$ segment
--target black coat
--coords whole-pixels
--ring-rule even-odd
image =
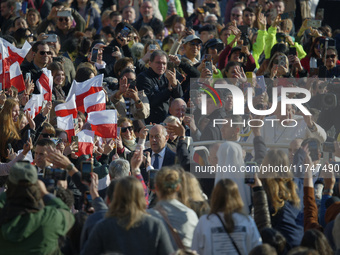
[[[146,123],[150,123],[150,122],[159,124],[166,118],[168,113],[169,107],[169,101],[170,97],[175,98],[182,97],[183,93],[182,90],[181,85],[179,85],[171,91],[168,88],[169,81],[164,74],[160,76],[154,72],[151,68],[139,74],[136,81],[137,85],[138,91],[143,90],[147,96],[150,104],[150,116],[146,119]]]

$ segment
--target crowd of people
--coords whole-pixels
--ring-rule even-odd
[[[199,0],[195,1],[69,0],[1,0],[0,77],[0,254],[163,254],[290,254],[340,254],[340,187],[339,183],[340,133],[340,103],[340,63],[337,56],[340,45],[340,30],[328,15],[334,12],[326,1]],[[282,169],[269,173],[266,169]],[[229,167],[232,171],[217,171]],[[241,171],[245,166],[251,173]]]

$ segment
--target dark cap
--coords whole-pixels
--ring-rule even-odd
[[[234,52],[239,51],[241,51],[241,48],[239,47],[233,47],[231,51],[229,56],[231,56]]]
[[[204,31],[212,32],[216,31],[216,27],[213,25],[209,25],[211,24],[207,25],[206,25],[202,27],[199,29],[199,33],[203,32]]]
[[[205,46],[206,52],[209,48],[214,47],[219,51],[223,49],[224,47],[224,46],[223,42],[219,39],[214,38],[209,40],[205,43],[207,44]]]

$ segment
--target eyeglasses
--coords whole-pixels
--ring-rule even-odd
[[[334,54],[330,54],[332,55],[326,55],[326,59],[331,58],[333,59],[337,56]]]
[[[44,55],[47,54],[48,55],[52,55],[52,52],[50,51],[40,51],[39,53],[40,55]]]
[[[127,132],[128,129],[131,133],[133,130],[133,126],[128,126],[130,127],[125,127],[121,128],[121,132],[123,133]]]
[[[193,46],[198,46],[198,47],[202,44],[199,42],[195,42],[197,43],[193,42],[190,42],[190,45]]]
[[[238,14],[230,14],[234,17],[240,17],[242,15]]]
[[[66,22],[70,21],[69,20],[69,18],[64,18],[60,17],[58,20],[61,22],[65,21]]]

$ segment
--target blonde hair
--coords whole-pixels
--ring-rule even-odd
[[[180,177],[179,172],[169,167],[164,167],[160,169],[156,175],[155,181],[158,191],[160,192],[161,198],[167,199],[168,198],[177,192],[180,186],[181,181]]]
[[[20,140],[20,136],[17,127],[13,121],[12,112],[13,108],[18,105],[19,105],[18,101],[12,98],[8,98],[5,102],[4,106],[0,114],[0,137],[3,139],[0,139],[0,152],[2,160],[7,158],[7,145],[8,143],[13,141],[14,140]]]
[[[204,197],[203,199],[202,190],[200,184],[197,179],[193,174],[189,172],[185,172],[187,188],[189,199],[193,201],[205,201]]]
[[[291,172],[287,172],[281,173],[274,174],[269,178],[261,178],[265,190],[267,194],[269,200],[274,210],[273,216],[283,207],[286,201],[291,202],[295,207],[299,207],[300,203],[300,199],[296,191],[296,185],[293,180],[293,176]],[[289,159],[286,153],[280,150],[273,149],[269,151],[266,155],[261,165],[268,166],[282,166],[288,169],[289,163]]]
[[[114,217],[118,218],[118,223],[122,226],[127,230],[135,226],[143,217],[146,213],[146,202],[144,194],[144,190],[142,185],[140,181],[136,178],[131,176],[120,178],[115,187],[113,200],[110,205],[108,211],[106,215],[107,218]]]
[[[211,209],[209,215],[218,213],[223,211],[226,228],[229,233],[233,232],[235,227],[233,217],[232,219],[232,214],[236,212],[241,214],[244,204],[240,195],[237,184],[233,181],[229,179],[221,179],[215,186],[212,193],[211,200]]]

